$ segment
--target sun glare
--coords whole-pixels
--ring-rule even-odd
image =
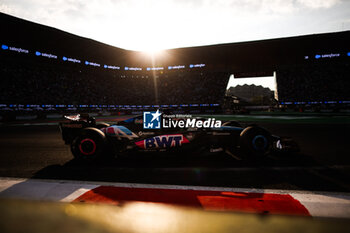
[[[148,48],[141,51],[150,56],[156,56],[162,54],[164,50],[162,49],[152,48]]]

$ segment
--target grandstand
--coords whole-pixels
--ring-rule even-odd
[[[105,109],[118,111],[139,110],[162,107],[195,112],[215,112],[220,111],[229,77],[232,73],[237,77],[264,76],[276,72],[278,97],[281,105],[319,104],[335,103],[348,104],[350,100],[349,90],[350,84],[348,77],[350,73],[349,63],[350,59],[350,50],[348,50],[350,31],[276,39],[166,50],[162,55],[151,57],[139,52],[121,49],[45,26],[0,13],[0,25],[2,29],[0,56],[0,90],[2,94],[0,98],[0,110],[5,111],[32,111],[51,110],[55,111]]]

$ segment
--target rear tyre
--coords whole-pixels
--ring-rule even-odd
[[[104,133],[99,130],[95,128],[90,127],[88,128],[82,129],[80,134],[74,139],[72,144],[71,145],[71,150],[73,155],[75,159],[87,161],[91,161],[101,157],[102,154],[106,146],[106,137]]]
[[[96,128],[98,129],[105,128],[111,126],[107,123],[103,122],[100,122],[96,123]]]
[[[225,122],[221,125],[224,126],[229,126],[238,127],[242,127],[240,123],[236,121],[232,120],[230,121]]]
[[[255,126],[249,126],[242,131],[240,135],[239,146],[240,144],[240,150],[243,155],[244,156],[248,158],[257,159],[261,159],[266,157],[270,152],[272,147],[272,143],[271,134],[263,128]]]

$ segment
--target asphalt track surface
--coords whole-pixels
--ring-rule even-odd
[[[43,179],[74,180],[120,182],[154,184],[187,185],[272,189],[350,192],[350,181],[349,124],[310,124],[288,123],[274,123],[267,122],[259,124],[275,135],[292,137],[300,147],[300,153],[276,154],[259,163],[255,162],[238,161],[225,154],[174,154],[170,155],[160,154],[147,155],[143,154],[135,154],[125,158],[119,158],[106,162],[101,162],[93,164],[79,164],[74,161],[69,147],[63,144],[58,126],[0,126],[0,177],[38,178]]]

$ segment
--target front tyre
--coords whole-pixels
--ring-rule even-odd
[[[260,159],[266,157],[270,152],[272,147],[272,143],[271,134],[263,128],[255,126],[249,126],[242,131],[240,135],[239,146],[240,146],[240,150],[244,156],[249,158]]]
[[[88,128],[82,129],[80,134],[74,139],[72,144],[71,145],[71,150],[74,157],[75,158],[79,160],[92,161],[101,156],[106,146],[106,137],[104,133],[99,130],[95,128],[90,127]]]

